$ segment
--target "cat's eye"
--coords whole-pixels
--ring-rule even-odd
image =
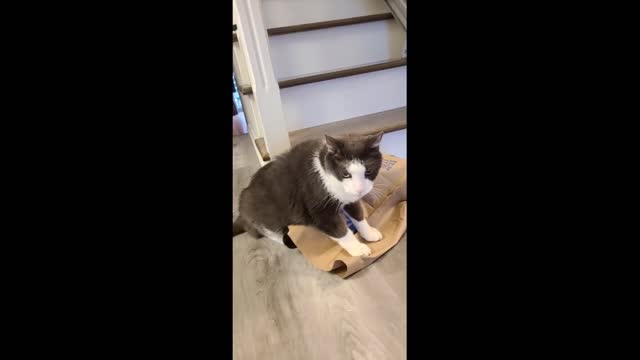
[[[351,178],[351,174],[348,172],[343,172],[342,177],[345,178]]]

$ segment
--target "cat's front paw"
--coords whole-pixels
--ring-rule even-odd
[[[384,237],[383,236],[380,232],[380,231],[373,227],[369,226],[368,228],[362,229],[359,232],[362,237],[367,241],[371,242],[375,242],[380,240]]]
[[[355,257],[362,256],[369,256],[371,253],[371,249],[366,245],[362,243],[356,241],[356,242],[351,243],[347,246],[343,246],[343,247],[350,255]]]

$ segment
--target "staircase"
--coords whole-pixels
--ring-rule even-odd
[[[344,135],[348,133],[369,134],[380,131],[393,132],[406,128],[406,30],[406,1],[362,0],[233,0],[234,11],[233,18],[236,29],[232,35],[234,67],[250,134],[257,154],[262,165],[299,142],[319,138],[325,134]],[[404,5],[403,13],[398,13],[398,5],[394,1]]]

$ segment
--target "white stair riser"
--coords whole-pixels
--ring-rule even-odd
[[[286,123],[289,132],[301,129],[325,124],[406,106],[406,66],[320,82],[287,88],[280,90],[282,104]]]
[[[279,27],[318,22],[341,19],[345,18],[370,15],[389,12],[389,9],[384,2],[384,0],[263,0],[262,5],[262,9],[264,21],[267,28]]]
[[[401,58],[406,36],[402,27],[393,20],[387,20],[295,33],[269,37],[269,45],[275,76],[279,79],[355,66],[393,59]]]

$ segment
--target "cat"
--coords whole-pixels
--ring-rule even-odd
[[[249,185],[240,194],[238,219],[234,223],[234,236],[244,230],[257,239],[263,235],[275,241],[282,242],[289,248],[296,248],[287,234],[289,225],[301,225],[312,226],[324,233],[336,242],[352,256],[369,256],[372,250],[365,244],[360,242],[346,224],[345,212],[359,233],[366,241],[373,242],[382,240],[382,234],[375,228],[369,225],[364,215],[360,199],[372,190],[374,181],[378,174],[382,163],[382,155],[379,148],[383,132],[374,135],[337,138],[325,135],[324,139],[307,141],[299,144],[263,167],[254,175]]]

